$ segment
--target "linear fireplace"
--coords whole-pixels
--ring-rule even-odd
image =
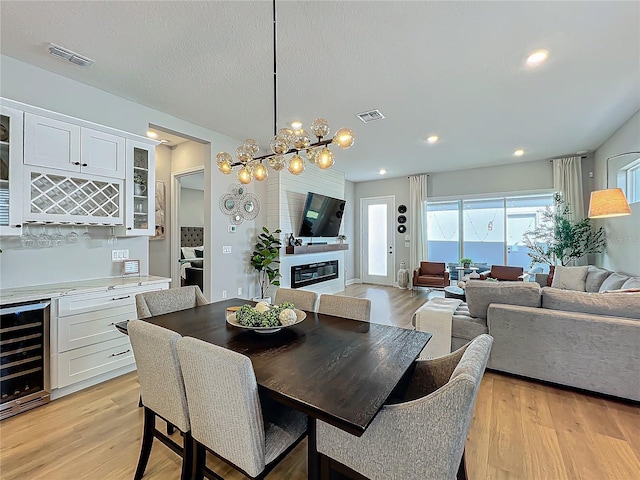
[[[331,260],[333,261],[319,262],[302,265],[295,265],[291,267],[291,288],[298,288],[314,284],[331,280],[338,278],[338,260]]]

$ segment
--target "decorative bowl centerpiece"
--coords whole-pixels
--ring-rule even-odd
[[[244,305],[240,307],[234,312],[227,312],[227,322],[234,326],[253,330],[258,333],[273,333],[278,331],[285,327],[289,327],[301,322],[306,318],[306,313],[300,310],[295,308],[293,304],[289,302],[284,302],[280,305],[271,305],[266,302],[258,302],[255,307],[248,305]]]

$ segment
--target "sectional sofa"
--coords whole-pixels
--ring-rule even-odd
[[[582,280],[567,284],[555,281],[558,277],[557,268],[554,278],[555,287],[542,287],[536,282],[494,282],[470,281],[466,288],[466,302],[457,309],[452,320],[452,349],[457,348],[481,333],[489,333],[495,339],[487,368],[636,401],[640,400],[640,279],[584,266]],[[560,274],[560,281],[568,276]]]

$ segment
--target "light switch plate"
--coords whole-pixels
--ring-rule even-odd
[[[232,246],[228,245],[224,245],[226,246],[223,246],[223,254],[231,254],[232,252]]]

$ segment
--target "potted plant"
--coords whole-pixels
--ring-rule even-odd
[[[280,283],[277,279],[281,276],[279,270],[279,251],[281,247],[281,241],[278,236],[281,232],[280,228],[271,233],[266,227],[262,227],[263,232],[258,235],[255,247],[251,257],[251,264],[258,272],[259,291],[261,300],[268,299],[270,302],[270,298],[266,297],[267,290],[271,284],[279,287]]]
[[[459,262],[464,268],[469,268],[473,261],[471,258],[463,257],[465,258],[461,258]]]
[[[588,254],[594,254],[603,252],[606,245],[605,233],[602,227],[596,230],[592,229],[591,220],[587,218],[575,221],[569,219],[570,209],[561,194],[554,193],[554,207],[546,207],[542,214],[542,219],[540,225],[532,231],[524,232],[524,243],[530,250],[527,254],[532,259],[530,266],[539,263],[547,264],[551,266],[558,264],[565,266],[578,259]]]

